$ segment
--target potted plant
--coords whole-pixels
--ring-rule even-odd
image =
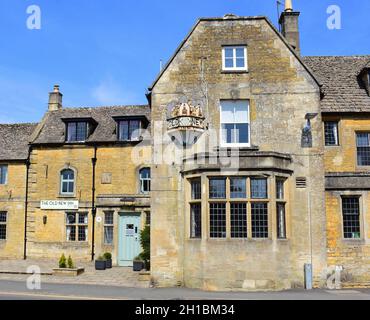
[[[133,271],[138,272],[142,271],[143,270],[145,266],[145,262],[142,258],[140,254],[139,256],[135,257],[133,261]]]
[[[66,258],[64,254],[63,253],[59,260],[59,267],[60,269],[64,269],[67,268],[67,262]]]
[[[106,261],[104,257],[103,256],[99,256],[95,261],[95,269],[98,270],[106,270]]]
[[[103,256],[106,261],[106,267],[107,269],[111,269],[112,267],[112,254],[108,252],[105,252]]]
[[[69,254],[68,261],[66,258],[64,254],[63,253],[61,257],[60,257],[58,265],[59,265],[59,268],[53,268],[53,275],[60,276],[78,276],[83,273],[84,273],[84,268],[76,267],[75,266],[71,256]]]

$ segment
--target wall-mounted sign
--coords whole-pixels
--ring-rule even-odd
[[[78,210],[79,208],[79,201],[77,200],[41,200],[40,205],[41,210]]]

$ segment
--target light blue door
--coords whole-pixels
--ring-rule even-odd
[[[133,262],[134,258],[138,256],[141,252],[140,239],[140,215],[133,213],[122,213],[119,217],[119,244],[118,251],[119,249],[118,258],[118,265],[121,266],[127,266],[125,267],[133,266]]]

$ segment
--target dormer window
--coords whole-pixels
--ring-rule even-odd
[[[118,140],[121,141],[138,141],[140,140],[142,125],[142,121],[138,119],[127,119],[123,120],[119,120],[118,123]]]
[[[67,128],[66,137],[66,141],[69,142],[84,142],[86,141],[88,137],[89,127],[89,123],[86,121],[71,121],[66,124]]]
[[[245,46],[226,46],[222,48],[223,70],[226,71],[247,71],[247,47]]]

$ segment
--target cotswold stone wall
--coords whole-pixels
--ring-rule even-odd
[[[264,19],[222,20],[201,21],[197,26],[152,90],[152,128],[155,121],[165,121],[169,106],[189,100],[194,104],[200,103],[205,111],[210,130],[202,136],[204,140],[213,129],[218,132],[220,125],[220,99],[245,99],[250,101],[251,123],[251,143],[261,151],[272,151],[291,155],[293,172],[288,180],[289,206],[289,238],[282,242],[273,237],[265,240],[210,239],[204,236],[201,240],[190,240],[185,226],[189,217],[185,187],[185,178],[181,173],[186,167],[175,163],[163,164],[154,162],[152,170],[153,183],[152,198],[152,276],[159,286],[183,285],[213,290],[230,289],[277,289],[304,285],[304,264],[313,261],[315,281],[319,284],[322,270],[326,267],[325,228],[323,143],[321,116],[317,116],[312,122],[313,148],[301,148],[301,135],[307,113],[320,113],[319,87],[293,54]],[[248,73],[226,73],[222,71],[222,45],[248,45]],[[173,143],[163,152],[156,147],[156,132],[154,127],[153,158],[161,153],[167,158],[177,152]],[[294,182],[297,177],[307,177],[307,189],[297,189]],[[208,208],[203,218],[207,224]],[[275,212],[270,212],[270,218],[275,219]],[[217,140],[211,139],[214,146],[218,146]],[[188,153],[195,152],[195,147]],[[206,173],[211,175],[217,171]]]
[[[362,167],[357,165],[356,131],[370,131],[370,119],[362,115],[357,116],[351,115],[350,116],[326,115],[325,120],[332,120],[339,121],[338,129],[339,141],[339,146],[325,147],[325,170],[330,178],[327,178],[326,204],[327,224],[327,236],[328,266],[342,266],[345,271],[344,281],[349,283],[370,282],[370,234],[369,230],[370,220],[370,204],[368,167]],[[360,215],[361,235],[361,239],[345,239],[343,232],[343,217],[341,200],[342,196],[352,196],[358,196],[360,205]]]
[[[23,258],[24,229],[25,203],[26,172],[26,165],[23,163],[8,163],[8,180],[6,185],[0,185],[0,211],[4,211],[7,212],[7,240],[0,240],[0,258]]]
[[[87,146],[66,146],[64,147],[41,147],[33,149],[31,160],[29,188],[30,188],[30,198],[28,222],[28,257],[59,258],[62,253],[71,254],[76,260],[91,259],[92,221],[91,205],[92,195],[92,159],[94,155],[94,148]],[[96,176],[96,206],[102,205],[97,212],[96,232],[95,237],[95,252],[97,256],[107,251],[112,252],[114,262],[117,256],[118,230],[118,213],[122,211],[135,211],[135,207],[127,207],[119,200],[124,195],[137,195],[139,191],[138,170],[150,161],[150,147],[145,146],[139,151],[140,155],[137,164],[131,157],[134,146],[123,147],[119,146],[114,147],[99,147],[97,151]],[[80,207],[78,212],[88,212],[88,242],[67,242],[66,229],[66,210],[40,210],[40,200],[79,200]],[[68,166],[76,171],[76,188],[74,196],[66,198],[60,194],[60,171]],[[114,246],[104,246],[104,210],[114,210]],[[108,202],[101,204],[97,199],[102,196],[108,197]],[[47,216],[47,224],[43,223],[43,216]],[[113,195],[118,199],[113,198],[109,200]]]

